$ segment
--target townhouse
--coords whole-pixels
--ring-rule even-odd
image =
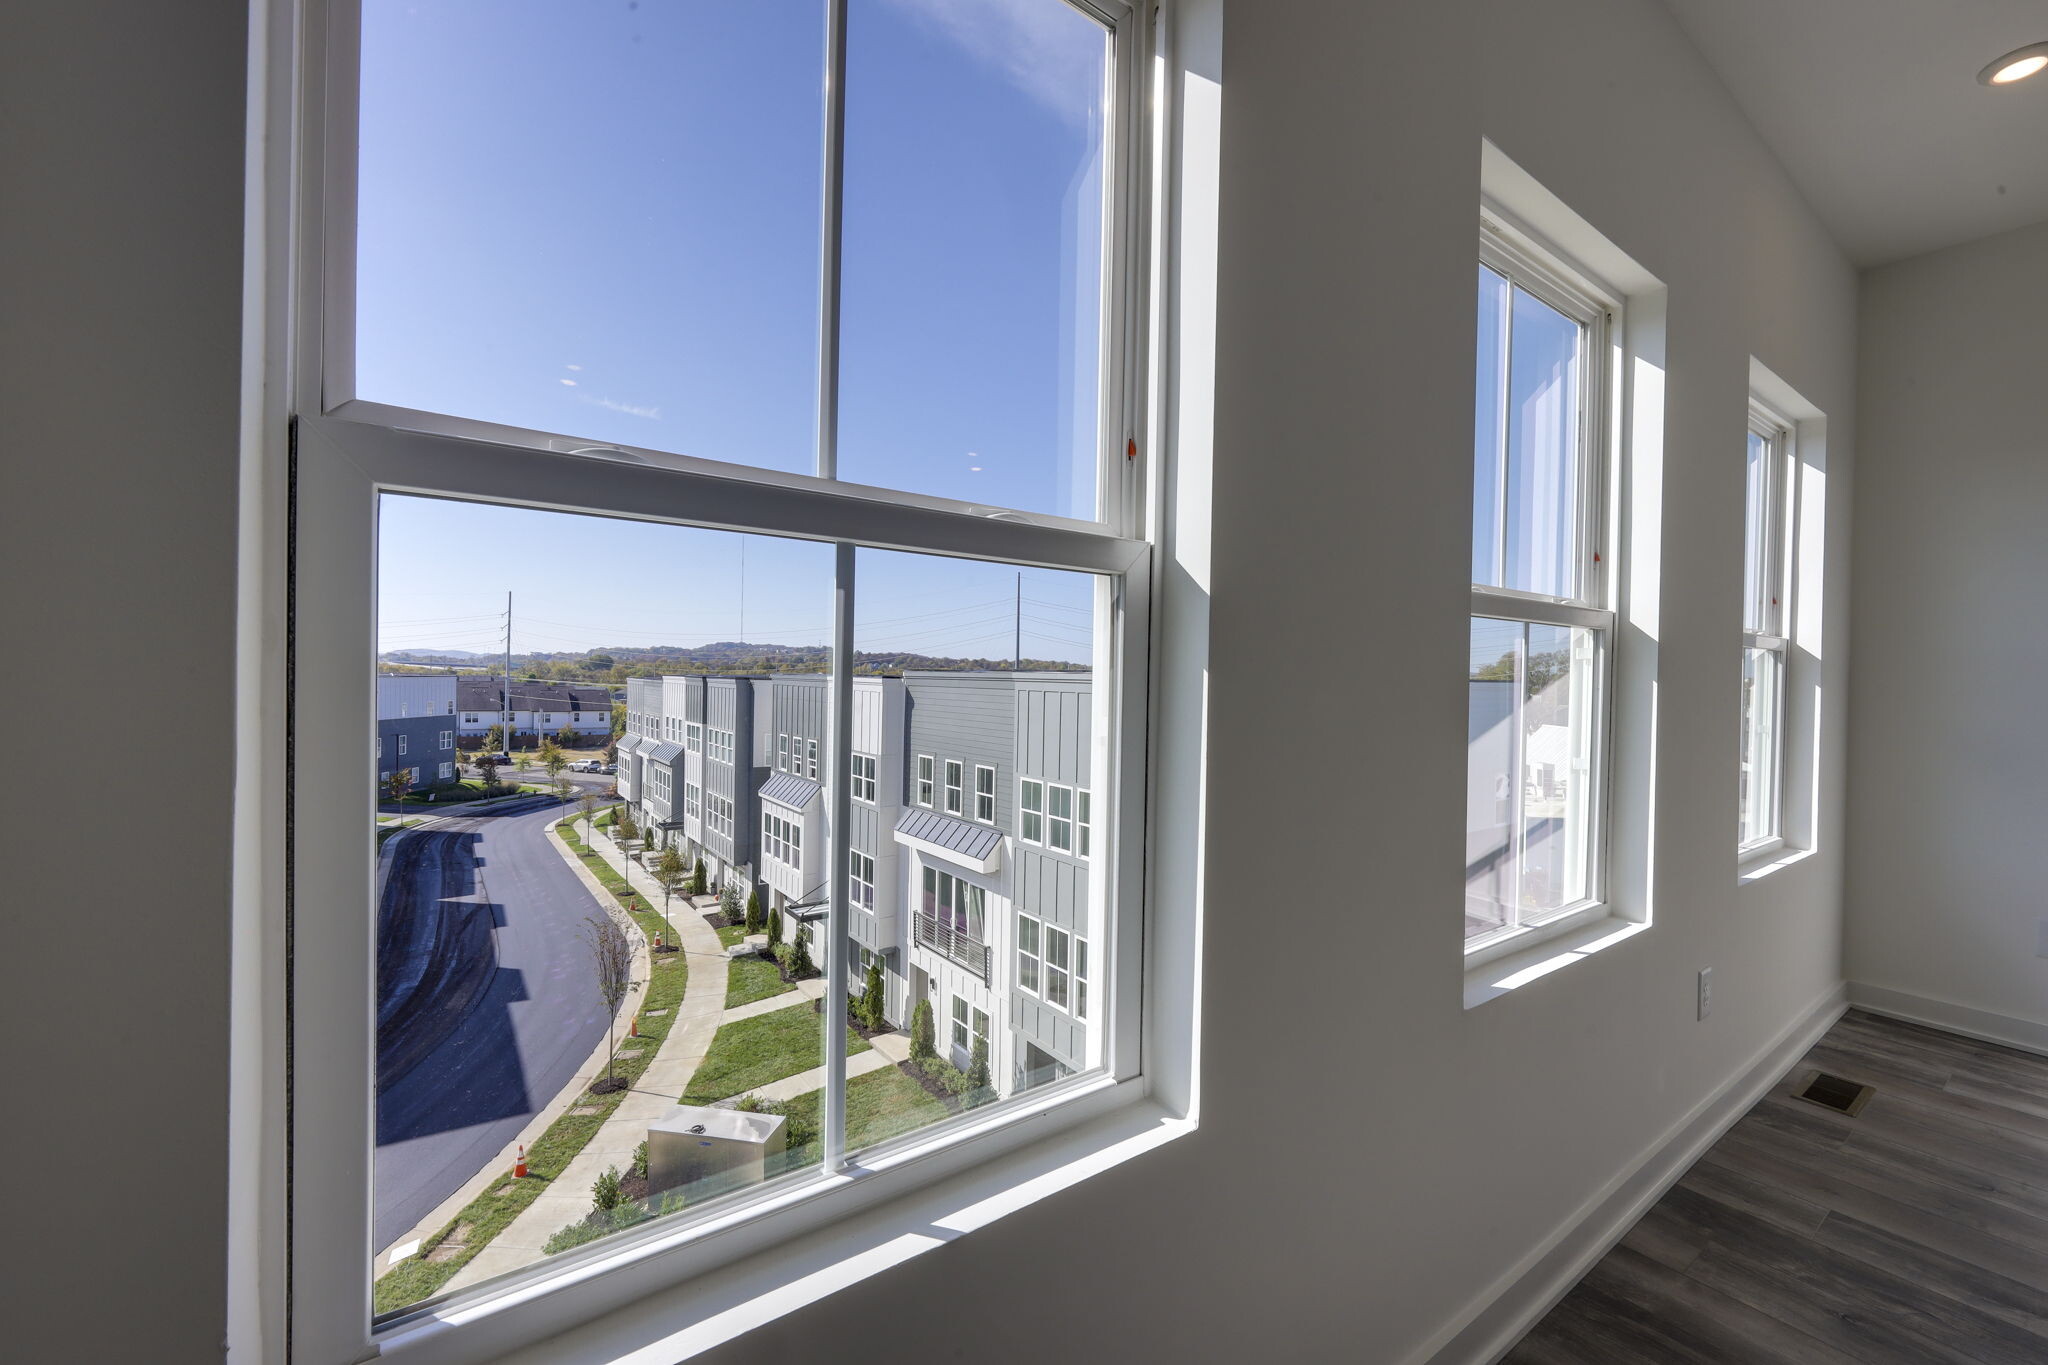
[[[1005,1093],[1087,1068],[1099,1054],[1099,1038],[1091,1036],[1092,947],[1102,938],[1090,875],[1095,843],[1090,775],[1091,685],[1086,673],[942,673],[857,677],[853,685],[849,818],[842,838],[834,839],[825,787],[830,679],[827,675],[695,676],[631,680],[626,734],[619,747],[619,789],[656,846],[679,845],[689,857],[703,856],[712,883],[755,892],[785,915],[785,932],[826,919],[830,850],[843,842],[849,865],[848,973],[857,992],[871,963],[881,963],[887,1018],[907,1026],[918,1003],[931,1004],[939,1049],[965,1068],[977,1041],[986,1041],[997,1089]],[[819,933],[814,949],[821,964],[831,949]]]
[[[414,791],[456,781],[457,681],[453,675],[379,675],[376,692],[376,754],[380,795],[395,771],[408,771]]]
[[[510,690],[511,729],[514,746],[532,747],[566,729],[585,742],[604,740],[611,734],[611,692],[606,686],[513,680]],[[455,678],[459,738],[466,747],[477,747],[491,728],[504,722],[507,712],[505,680],[501,677],[465,675]]]

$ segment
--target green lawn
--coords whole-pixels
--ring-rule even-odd
[[[728,1009],[795,990],[796,986],[782,981],[776,964],[766,958],[747,957],[730,960],[728,970],[728,988],[725,1005]]]
[[[808,1002],[721,1026],[704,1061],[698,1068],[680,1102],[688,1104],[708,1104],[823,1065],[823,1030],[820,1017]],[[849,1027],[846,1048],[850,1056],[870,1049],[870,1045]]]
[[[424,1240],[420,1252],[383,1275],[375,1284],[373,1307],[376,1314],[390,1313],[432,1295],[540,1195],[586,1145],[629,1091],[619,1091],[605,1096],[583,1096],[575,1107],[596,1109],[596,1113],[560,1116],[528,1150],[529,1179],[497,1183],[454,1216],[447,1225]],[[643,1047],[637,1056],[616,1062],[615,1073],[635,1082],[659,1051],[676,1019],[675,1008],[685,993],[688,969],[679,956],[669,959],[677,964],[657,971],[644,999],[640,1024]],[[598,857],[586,851],[576,833],[558,825],[557,834],[623,904],[625,892],[623,881]],[[464,1222],[470,1225],[461,1252],[446,1261],[430,1262],[425,1258]],[[650,942],[661,921],[643,911],[632,915]],[[651,1017],[643,1011],[661,1008],[669,1012]]]
[[[928,1094],[922,1086],[899,1068],[892,1066],[852,1078],[847,1085],[848,1151],[859,1150],[937,1122],[949,1116],[945,1106]],[[820,1131],[822,1090],[799,1095],[786,1103],[790,1118],[810,1124],[812,1131]],[[822,1159],[816,1142],[806,1144],[792,1165],[810,1165]]]
[[[715,929],[722,946],[729,948],[741,942],[745,936],[745,930],[743,925],[730,925]]]

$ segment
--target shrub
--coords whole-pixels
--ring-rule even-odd
[[[592,1188],[594,1209],[601,1211],[609,1211],[618,1207],[623,1198],[620,1175],[616,1167],[611,1167],[595,1181]]]
[[[749,1095],[736,1103],[734,1108],[740,1111],[785,1116],[785,1148],[792,1152],[817,1140],[819,1135],[816,1123],[805,1115],[792,1113],[786,1104]]]
[[[701,854],[695,859],[690,894],[697,895],[703,895],[706,888],[707,870]]]
[[[782,935],[783,923],[780,908],[770,908],[766,923],[766,932],[771,948],[782,944]]]
[[[746,902],[744,928],[747,935],[762,932],[765,921],[762,911],[758,891],[750,889]]]
[[[928,1000],[918,1002],[912,1014],[910,1056],[922,1067],[929,1061],[937,1060],[934,1038],[934,1019],[931,1005]]]
[[[988,1055],[988,1046],[986,1038],[975,1038],[970,1065],[966,1077],[970,1090],[987,1090],[991,1083]]]
[[[789,967],[792,976],[806,978],[818,974],[811,952],[812,930],[808,924],[799,924],[796,930]]]
[[[871,1031],[880,1029],[884,1022],[884,985],[880,958],[870,962],[866,975],[865,987],[859,1003],[861,1022]]]
[[[777,943],[769,949],[770,956],[776,963],[785,976],[794,976],[795,949],[793,945],[785,943]]]
[[[647,1141],[642,1141],[635,1150],[631,1167],[631,1174],[635,1177],[643,1180],[647,1177],[649,1169],[649,1150]]]

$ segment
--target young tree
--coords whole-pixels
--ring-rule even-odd
[[[669,898],[681,887],[685,877],[685,864],[679,850],[672,845],[664,850],[654,870],[655,878],[663,893],[663,920],[668,932],[668,942],[675,943],[674,929],[669,917]]]
[[[479,754],[476,765],[486,795],[491,794],[499,784],[498,773],[499,764],[494,751],[487,750]]]
[[[591,835],[591,820],[598,802],[595,794],[586,791],[578,797],[577,804],[584,828],[583,835],[586,848],[590,845]]]
[[[780,907],[770,907],[766,922],[766,932],[771,950],[782,942],[783,921]]]
[[[745,907],[744,932],[749,935],[762,932],[765,922],[757,889],[750,889]]]
[[[884,987],[881,960],[879,955],[870,961],[866,974],[865,987],[861,1000],[863,1023],[871,1030],[880,1030],[884,1021]]]
[[[596,1210],[609,1211],[617,1207],[623,1198],[621,1175],[615,1166],[606,1170],[593,1184],[593,1205]]]
[[[554,738],[556,745],[564,747],[570,747],[574,745],[579,737],[573,726],[565,724],[557,733]]]
[[[812,931],[808,923],[799,923],[795,933],[790,969],[792,977],[805,978],[815,975],[817,970],[811,953]]]
[[[970,1067],[967,1073],[967,1079],[971,1091],[985,1091],[990,1087],[991,1081],[989,1066],[987,1039],[980,1037],[975,1037],[973,1045]]]
[[[522,775],[531,769],[533,761],[532,757],[524,751],[514,754],[513,763],[516,771]]]
[[[404,803],[412,785],[411,770],[407,768],[399,768],[391,773],[386,782],[386,795],[399,806],[399,824],[402,828],[404,821]]]
[[[631,986],[630,976],[632,953],[630,942],[615,920],[608,915],[600,914],[586,917],[584,935],[596,975],[600,994],[608,1007],[608,1047],[605,1086],[607,1092],[614,1088],[612,1064],[616,1046],[616,1015]]]
[[[552,784],[560,805],[566,806],[569,795],[574,789],[574,784],[567,777],[558,774],[554,778]]]
[[[483,743],[483,749],[487,752],[496,752],[505,751],[507,747],[505,727],[501,724],[495,724],[486,731]]]
[[[707,869],[700,853],[695,859],[693,875],[691,886],[691,895],[701,895],[705,893],[707,880]]]
[[[936,1058],[933,1011],[929,1000],[918,1002],[912,1014],[910,1054],[913,1061],[923,1063]]]
[[[631,813],[630,807],[622,806],[614,825],[614,834],[622,855],[630,858],[633,843],[640,836],[640,830]]]

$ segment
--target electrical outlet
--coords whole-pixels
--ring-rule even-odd
[[[1712,1005],[1712,968],[1702,968],[1698,975],[1697,1004],[1697,1018],[1703,1022],[1710,1016]]]

